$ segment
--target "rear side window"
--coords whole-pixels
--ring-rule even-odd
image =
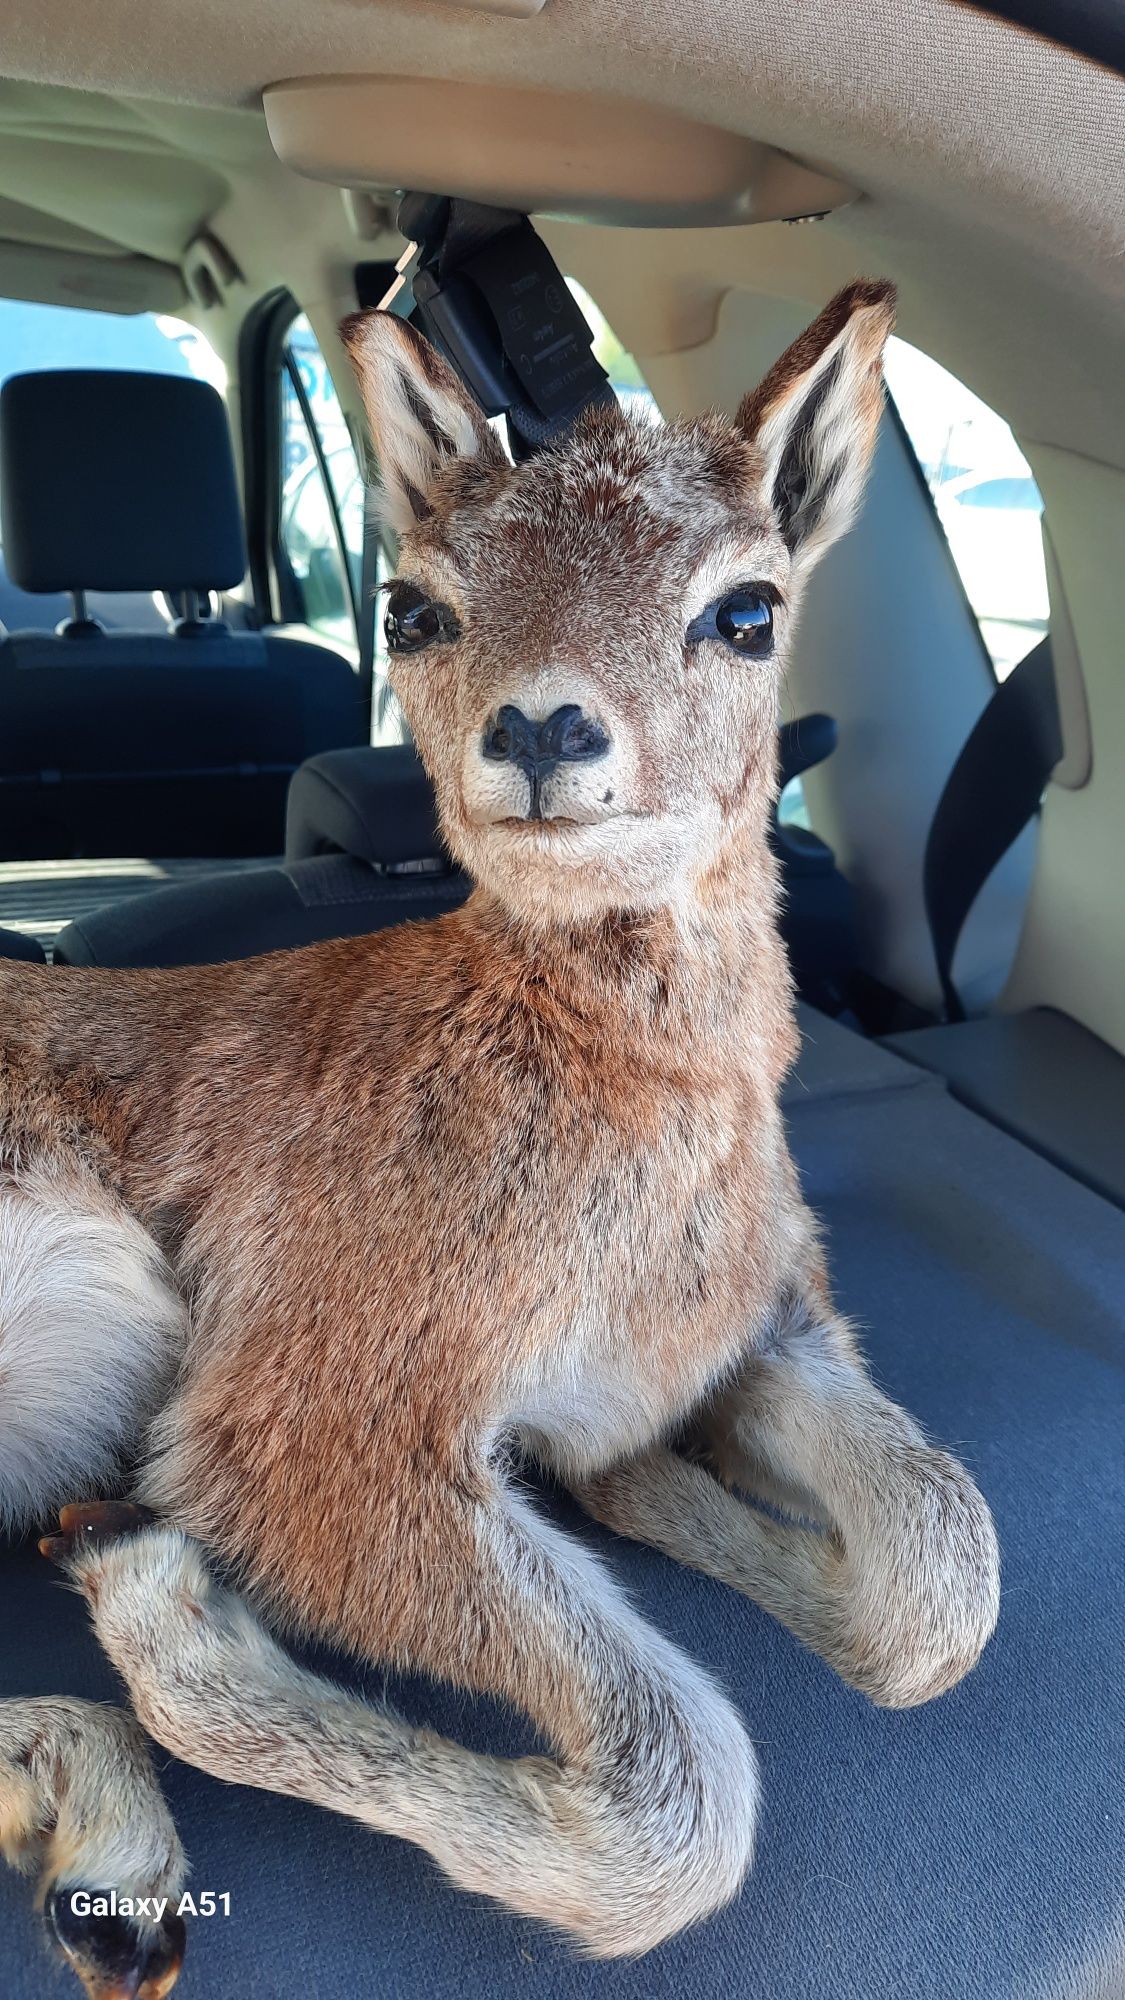
[[[195,377],[208,381],[225,395],[227,383],[226,370],[207,339],[192,324],[167,314],[118,314],[0,298],[0,383],[12,375],[67,368],[121,370]]]
[[[284,341],[279,405],[281,482],[278,539],[301,609],[302,620],[321,635],[353,647],[356,642],[356,610],[361,586],[364,507],[363,478],[347,423],[324,358],[306,315],[295,317]]]
[[[1036,483],[1007,423],[939,364],[901,340],[893,337],[888,344],[885,374],[893,401],[911,442],[998,679],[1004,679],[1047,632],[1048,600],[1041,522],[1042,502]]]

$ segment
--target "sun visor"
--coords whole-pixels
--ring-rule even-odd
[[[854,200],[856,191],[766,144],[641,102],[592,93],[562,92],[470,81],[373,76],[293,80],[266,87],[263,109],[278,158],[300,173],[350,189],[412,189],[562,218],[637,226],[690,226],[749,223],[820,215]]]

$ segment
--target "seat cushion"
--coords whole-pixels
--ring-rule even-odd
[[[1125,1343],[1121,1291],[1125,1227],[1118,1211],[952,1099],[938,1080],[807,1016],[812,1065],[789,1092],[789,1124],[808,1196],[826,1220],[840,1304],[857,1318],[878,1380],[964,1456],[994,1508],[1005,1560],[1001,1624],[978,1669],[952,1693],[920,1711],[877,1711],[754,1607],[713,1583],[589,1524],[556,1495],[542,1501],[607,1558],[644,1614],[715,1672],[744,1713],[761,1754],[766,1799],[758,1859],[743,1896],[721,1916],[636,1963],[588,1964],[543,1930],[454,1891],[419,1852],[299,1803],[228,1787],[163,1758],[164,1781],[200,1887],[231,1894],[231,1915],[192,1924],[183,2000],[291,2000],[295,1992],[330,2000],[377,1994],[407,2000],[487,1994],[490,2000],[703,2000],[715,1995],[807,2000],[1107,2000],[1125,1985],[1125,1760],[1120,1668],[1125,1647]],[[27,1546],[1,1555],[6,1615],[0,1640],[0,1693],[117,1695],[76,1601]],[[491,1706],[401,1677],[337,1668],[355,1684],[476,1747],[524,1748],[528,1732]],[[69,1977],[45,1968],[27,1885],[0,1871],[0,1954],[7,2000],[75,2000]]]
[[[1037,1008],[1014,1014],[996,1015],[888,1036],[887,1047],[944,1078],[959,1099],[1025,1141],[1103,1195],[1125,1208],[1125,1057],[1075,1021],[1055,1009]]]

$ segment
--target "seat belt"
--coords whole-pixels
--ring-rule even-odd
[[[365,475],[365,494],[358,616],[359,672],[362,699],[364,703],[368,727],[368,741],[372,740],[375,724],[383,719],[374,715],[374,678],[377,607],[376,601],[380,540],[379,527],[368,499],[371,490],[369,480]]]
[[[965,1012],[951,975],[960,934],[980,891],[1003,855],[1038,811],[1049,776],[1064,753],[1050,641],[1045,637],[996,689],[961,750],[940,797],[927,840],[923,865],[924,900],[948,1022],[964,1021]]]
[[[398,208],[397,227],[407,241],[396,280],[381,302],[384,310],[404,311],[450,362],[486,416],[505,418],[512,456],[518,463],[565,433],[586,407],[615,405],[616,398],[605,371],[592,352],[594,334],[546,246],[524,213],[470,201],[406,192]]]

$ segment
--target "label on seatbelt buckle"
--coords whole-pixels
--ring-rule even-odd
[[[504,352],[529,399],[548,421],[565,416],[572,409],[596,398],[608,379],[591,352],[591,330],[545,245],[528,223],[503,232],[464,261],[460,268],[482,294],[497,323]]]

